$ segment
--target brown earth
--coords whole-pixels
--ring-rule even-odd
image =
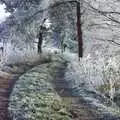
[[[15,81],[15,77],[14,74],[10,74],[2,71],[0,71],[0,120],[10,120],[9,113],[8,115],[8,110],[9,96],[11,89]]]
[[[20,65],[22,66],[18,65],[9,65],[4,67],[7,67],[7,69],[4,69],[0,71],[0,120],[11,120],[9,114],[8,110],[8,106],[10,94],[14,85],[16,81],[19,77],[21,75],[27,70],[31,68],[32,66],[25,64],[27,65]]]

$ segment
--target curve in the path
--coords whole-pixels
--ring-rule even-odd
[[[107,120],[109,119],[102,119],[97,118],[96,113],[96,111],[90,109],[82,99],[78,96],[74,97],[72,94],[72,90],[69,86],[69,82],[67,80],[66,81],[64,76],[65,72],[66,66],[61,66],[56,73],[56,78],[53,82],[53,84],[57,92],[62,98],[65,102],[70,100],[69,104],[70,106],[70,111],[72,115],[73,120]],[[6,70],[0,71],[0,120],[10,120],[10,118],[8,112],[9,95],[10,95],[12,88],[15,82],[18,78],[21,75],[26,71],[36,65],[31,66],[27,65],[23,65],[23,67],[21,66],[15,66],[10,69],[16,69],[16,71],[15,72],[7,71]],[[118,119],[114,119],[114,118],[109,120],[120,120],[118,117]],[[17,69],[17,68],[21,68],[22,69]]]
[[[65,71],[65,67],[62,67],[61,69],[60,67],[56,73],[56,78],[53,83],[55,89],[60,96],[61,96],[65,103],[66,101],[68,102],[69,100],[70,110],[70,111],[72,115],[72,119],[75,120],[97,120],[93,113],[90,110],[85,104],[80,102],[80,97],[74,97],[72,94],[72,90],[73,89],[69,88],[69,83],[64,79],[65,77],[64,78]]]

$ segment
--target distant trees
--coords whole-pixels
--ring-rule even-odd
[[[60,35],[61,43],[59,44],[63,44],[63,42],[67,43],[69,48],[71,48],[71,51],[77,51],[77,44],[76,35],[77,37],[76,28],[76,4],[74,0],[67,1],[67,0],[62,1],[56,0],[51,1],[47,2],[47,0],[0,0],[0,2],[5,4],[6,6],[7,11],[11,12],[12,14],[7,20],[6,24],[11,32],[8,39],[18,47],[20,47],[20,43],[22,46],[28,44],[31,46],[33,46],[34,41],[36,34],[38,30],[38,26],[42,21],[45,17],[49,18],[52,24],[51,25],[53,31],[57,31]],[[115,33],[119,33],[119,9],[116,7],[119,6],[119,1],[111,1],[89,0],[79,0],[77,1],[81,3],[81,21],[84,43],[84,48],[86,48],[86,43],[88,43],[97,40],[108,41],[112,43],[118,43],[119,35]],[[109,36],[104,34],[105,32],[110,33]],[[117,41],[113,41],[117,36]],[[107,38],[109,37],[110,39]]]
[[[10,12],[13,12],[17,9],[23,8],[27,10],[28,10],[31,5],[35,5],[40,3],[42,0],[0,0],[1,3],[6,5],[6,10]]]

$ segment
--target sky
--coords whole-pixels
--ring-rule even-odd
[[[7,12],[6,14],[5,9],[5,5],[0,4],[0,23],[4,21],[5,21],[6,17],[7,17],[11,14]]]

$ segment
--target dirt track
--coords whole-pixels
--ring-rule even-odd
[[[10,120],[8,112],[8,105],[10,92],[15,81],[15,76],[13,74],[9,74],[5,72],[0,72],[0,120]],[[17,79],[17,76],[16,77]]]

